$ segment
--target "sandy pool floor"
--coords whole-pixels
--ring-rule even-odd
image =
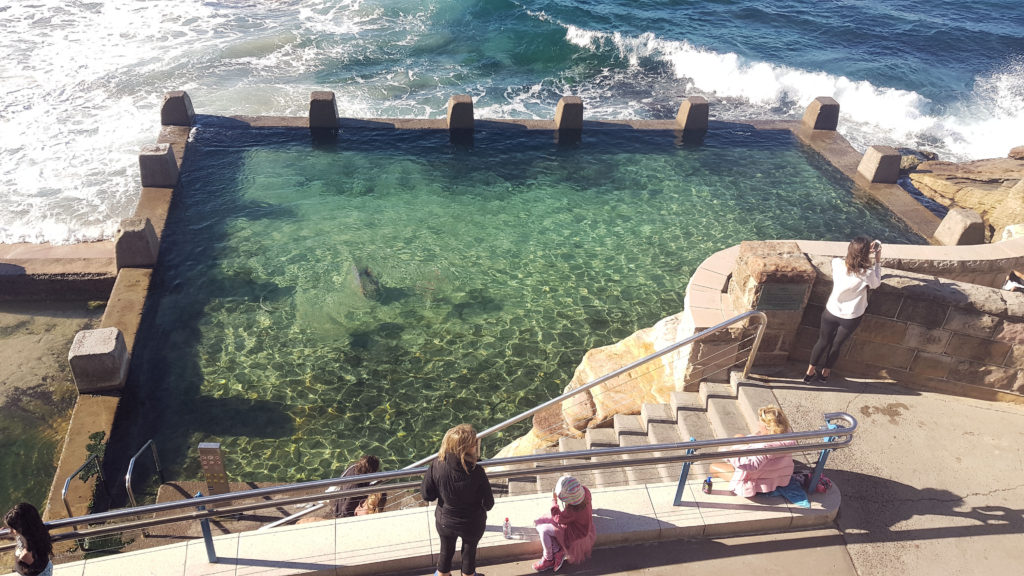
[[[77,395],[67,358],[68,350],[78,330],[97,327],[103,312],[103,306],[91,306],[84,302],[20,302],[0,302],[0,438],[4,439],[0,447],[0,510],[6,510],[19,501],[27,501],[39,506],[44,504]]]

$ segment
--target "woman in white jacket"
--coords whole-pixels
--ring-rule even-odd
[[[867,307],[869,288],[877,288],[881,282],[880,265],[881,244],[878,240],[870,241],[867,237],[859,236],[849,243],[846,259],[836,258],[832,260],[833,288],[821,317],[819,337],[811,352],[810,361],[803,380],[808,383],[816,376],[822,382],[827,381],[833,366],[838,358],[841,347],[858,326]]]

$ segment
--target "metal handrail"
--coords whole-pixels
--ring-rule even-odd
[[[137,504],[132,487],[132,477],[136,460],[143,452],[147,447],[151,447],[151,452],[155,463],[156,471],[160,478],[162,484],[164,481],[164,476],[161,467],[155,443],[151,438],[144,444],[134,456],[130,459],[125,477],[125,487],[132,507],[137,507]]]
[[[849,413],[837,412],[824,414],[826,422],[840,421],[834,428],[771,435],[738,437],[676,443],[604,448],[569,452],[529,455],[481,461],[480,465],[489,470],[488,478],[498,479],[522,476],[530,472],[514,466],[539,462],[654,452],[674,452],[666,455],[624,460],[593,460],[543,467],[544,474],[561,472],[680,462],[718,461],[727,458],[774,453],[792,453],[798,451],[826,449],[834,450],[849,446],[858,427],[857,420]],[[324,499],[321,493],[270,500],[262,497],[310,490],[341,483],[339,477],[306,482],[148,505],[46,522],[50,530],[71,526],[75,530],[51,535],[54,542],[122,532],[178,522],[242,513],[261,509],[313,502]],[[413,468],[345,477],[344,482],[371,482],[422,476],[428,467]],[[137,518],[141,515],[176,511],[189,508],[187,513],[155,518],[140,519],[115,525],[78,530],[76,525],[104,522],[128,517]],[[698,450],[769,442],[773,443],[817,439],[817,442],[791,445],[689,453],[688,449]],[[331,494],[329,500],[381,492],[381,485],[340,490]],[[420,480],[387,484],[388,491],[420,487]],[[242,499],[256,499],[260,501],[217,509],[213,505]],[[14,548],[14,544],[0,546],[0,553]],[[0,536],[6,535],[7,530],[0,530]],[[835,439],[826,442],[824,435]],[[200,506],[206,506],[207,510],[196,510]]]
[[[107,490],[106,486],[106,482],[102,472],[102,464],[97,454],[91,454],[80,467],[67,477],[64,483],[61,494],[61,498],[67,512],[69,518],[73,516],[67,498],[67,494],[69,490],[71,480],[85,469],[91,461],[97,460],[97,466],[98,476],[100,480],[104,485],[104,489]]]
[[[743,379],[748,376],[759,347],[767,321],[767,316],[763,311],[750,310],[679,341],[614,371],[591,381],[577,388],[536,406],[478,433],[476,438],[479,440],[505,429],[549,407],[615,378],[646,364],[651,361],[702,339],[749,318],[756,318],[760,320],[757,333],[742,373]],[[413,468],[423,465],[435,459],[437,455],[433,454],[405,467]]]

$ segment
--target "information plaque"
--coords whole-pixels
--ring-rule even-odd
[[[800,310],[803,306],[806,293],[809,286],[804,284],[765,284],[761,287],[756,307],[757,310]]]

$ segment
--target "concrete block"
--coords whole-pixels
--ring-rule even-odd
[[[951,308],[942,324],[942,328],[952,331],[985,338],[993,337],[1000,324],[1000,317],[973,310],[957,308]]]
[[[194,122],[195,113],[190,99],[187,93],[183,91],[172,91],[165,93],[163,103],[161,109],[161,124],[165,126],[192,126]]]
[[[139,156],[139,160],[141,183],[143,187],[172,188],[176,186],[179,175],[177,163],[175,159],[172,145],[164,143],[143,146]]]
[[[473,102],[471,96],[467,95],[454,95],[449,99],[447,107],[447,126],[450,131],[470,131],[474,129],[474,117]]]
[[[1017,369],[1024,370],[1024,345],[1013,345],[1007,357],[1004,361],[1005,366]]]
[[[331,91],[315,91],[311,93],[309,109],[309,125],[310,129],[337,129],[339,124],[335,93]]]
[[[836,100],[830,97],[824,96],[815,98],[806,109],[802,119],[803,125],[814,130],[825,130],[834,131],[837,129],[840,106]]]
[[[149,268],[155,265],[158,256],[159,242],[153,225],[149,218],[129,218],[121,221],[115,240],[115,262],[118,270],[125,267],[140,268]]]
[[[849,358],[856,361],[873,365],[904,370],[908,369],[917,351],[911,349],[893,345],[874,342],[857,337],[856,332],[849,349]]]
[[[859,337],[876,342],[895,344],[903,344],[908,328],[908,323],[870,315],[865,315],[862,320],[857,332]]]
[[[980,362],[1000,365],[1004,363],[1011,348],[1009,344],[992,340],[954,333],[950,339],[945,351],[947,355]]]
[[[1013,369],[989,365],[967,360],[955,361],[947,378],[952,381],[1004,390],[1009,390],[1016,385],[1018,373]]]
[[[941,327],[949,311],[948,307],[931,301],[909,298],[904,298],[896,317],[897,319],[920,325],[928,329],[933,329]]]
[[[889,293],[876,291],[870,295],[869,303],[865,313],[877,316],[891,318],[896,317],[903,299],[902,294],[896,293]]]
[[[111,327],[92,330],[84,330],[77,333],[70,349],[68,358],[79,393],[83,394],[115,390],[119,390],[123,387],[128,371],[129,358],[124,338],[119,329]]]
[[[934,240],[940,244],[949,246],[956,245],[973,245],[985,243],[985,225],[980,215],[976,211],[955,207],[950,209],[939,225],[934,234]]]
[[[556,108],[555,117],[555,125],[557,130],[564,131],[578,131],[582,130],[583,124],[583,102],[581,98],[577,96],[563,96],[559,101]]]
[[[865,153],[856,171],[871,183],[896,183],[899,176],[900,160],[900,155],[896,149],[888,146],[871,146]]]
[[[952,333],[948,330],[934,329],[928,329],[916,324],[909,324],[902,345],[924,352],[933,353],[941,353],[946,347]]]
[[[683,101],[677,113],[676,120],[677,124],[687,131],[708,131],[709,105],[707,99],[700,96],[690,96]]]
[[[1024,322],[1016,321],[1006,318],[1000,323],[993,336],[994,339],[1014,345],[1019,346],[1024,346]]]
[[[953,364],[953,358],[944,355],[928,353],[919,351],[912,362],[910,368],[910,372],[929,377],[946,378]]]

